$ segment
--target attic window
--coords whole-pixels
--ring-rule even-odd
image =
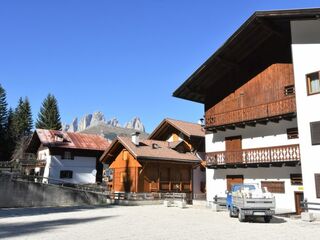
[[[285,96],[295,95],[293,94],[295,94],[295,90],[294,85],[289,85],[284,87],[284,92]]]
[[[71,152],[67,151],[65,151],[63,155],[63,159],[69,160],[73,160],[73,157]]]

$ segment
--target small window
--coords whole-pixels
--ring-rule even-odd
[[[320,174],[315,174],[315,181],[316,195],[317,198],[320,198]]]
[[[284,92],[285,96],[295,95],[293,94],[295,94],[295,90],[294,85],[289,85],[284,87]]]
[[[60,178],[63,179],[71,179],[73,176],[73,171],[67,170],[62,170],[64,171],[60,171]]]
[[[306,76],[307,81],[307,85],[308,95],[316,94],[320,93],[320,83],[319,72],[316,72],[308,74]]]
[[[284,181],[261,181],[261,188],[262,188],[266,187],[269,192],[274,193],[285,193],[285,188]]]
[[[316,121],[318,122],[311,122],[310,125],[311,137],[311,141],[312,145],[320,145],[320,121]]]
[[[303,185],[302,176],[302,174],[290,174],[291,185]]]
[[[295,139],[299,138],[298,129],[299,128],[291,128],[287,129],[287,138],[290,139]]]
[[[72,153],[68,151],[65,151],[63,157],[63,159],[72,160],[73,158]]]

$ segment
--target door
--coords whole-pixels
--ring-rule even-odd
[[[228,175],[226,176],[227,180],[227,191],[231,191],[231,189],[232,185],[237,184],[242,184],[243,182],[243,175]]]
[[[225,163],[239,163],[243,162],[242,159],[242,137],[240,136],[233,136],[231,137],[226,137],[225,140],[226,152],[226,156]]]
[[[303,192],[294,192],[295,202],[295,204],[296,214],[299,215],[304,211],[301,207],[301,201],[305,200],[304,199],[304,195]]]

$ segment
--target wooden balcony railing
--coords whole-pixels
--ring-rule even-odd
[[[209,110],[206,114],[206,127],[221,126],[230,124],[246,122],[259,119],[270,118],[296,112],[295,96],[291,96],[278,101],[263,104],[231,111],[217,114],[212,114]]]
[[[236,151],[232,151],[212,152],[206,154],[206,165],[209,166],[235,164],[249,164],[270,163],[274,163],[289,162],[300,161],[300,151],[298,143],[297,145],[291,145],[272,147],[260,148],[248,149],[244,149]]]

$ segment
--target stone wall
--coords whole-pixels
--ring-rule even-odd
[[[33,182],[28,182],[20,180],[14,180],[12,177],[13,175],[9,173],[0,173],[0,208],[30,207],[59,206],[70,206],[89,205],[108,204],[109,201],[105,195],[101,194],[86,192],[79,190],[68,188],[50,184],[44,184]]]

